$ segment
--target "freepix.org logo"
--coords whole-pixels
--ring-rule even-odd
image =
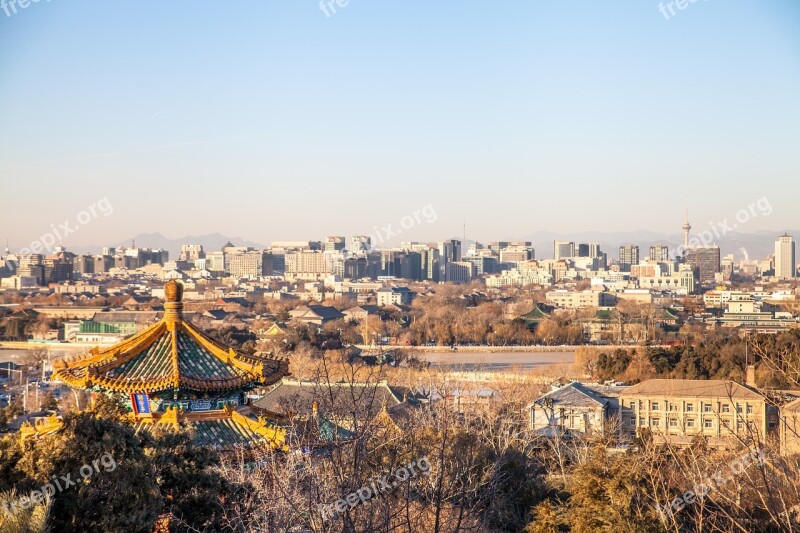
[[[94,475],[100,473],[101,469],[106,472],[112,472],[117,468],[117,464],[113,456],[109,453],[105,453],[99,459],[95,459],[91,463],[82,465],[75,476],[71,473],[53,476],[51,480],[38,490],[33,490],[28,494],[20,497],[11,503],[3,502],[3,509],[8,516],[15,515],[19,509],[26,510],[52,498],[57,494],[69,489],[87,480]]]
[[[16,15],[20,9],[27,9],[30,5],[38,3],[43,0],[0,0],[0,7],[5,13],[7,17],[11,17],[12,15]],[[44,0],[46,2],[50,2],[50,0]]]
[[[337,514],[344,513],[348,508],[353,509],[359,504],[365,504],[373,498],[381,494],[389,492],[399,485],[420,474],[427,474],[430,470],[431,466],[426,456],[411,462],[406,466],[395,469],[392,473],[370,480],[368,484],[331,504],[319,504],[318,509],[326,522]]]
[[[66,237],[76,232],[82,227],[101,216],[106,217],[110,216],[114,211],[113,207],[108,199],[104,197],[76,214],[75,221],[67,220],[59,224],[51,224],[50,230],[41,235],[38,239],[32,241],[28,247],[22,248],[19,252],[19,256],[25,256],[31,254],[52,253],[55,245],[59,243]]]

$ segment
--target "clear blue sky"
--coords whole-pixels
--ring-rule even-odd
[[[795,0],[698,0],[666,19],[655,0],[581,1],[425,1],[381,2],[354,0],[327,17],[316,0],[82,2],[41,0],[8,16],[0,9],[0,236],[21,247],[104,197],[114,207],[113,215],[88,223],[63,242],[68,245],[117,243],[137,233],[159,231],[170,237],[216,231],[261,242],[371,232],[431,203],[438,216],[435,223],[421,223],[404,232],[402,240],[438,239],[460,234],[463,218],[468,219],[469,237],[485,240],[519,237],[536,231],[629,230],[679,231],[684,201],[689,200],[694,226],[733,217],[738,210],[766,195],[773,208],[771,216],[752,219],[742,231],[800,227],[800,3]]]

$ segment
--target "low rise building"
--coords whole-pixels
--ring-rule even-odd
[[[624,391],[625,387],[583,384],[578,382],[574,382],[556,389],[540,397],[527,407],[529,418],[529,429],[542,436],[551,436],[576,433],[581,435],[604,434],[607,430],[618,431],[619,425],[613,425],[619,410],[619,395]]]
[[[546,298],[548,302],[560,307],[571,309],[575,309],[589,307],[606,307],[615,305],[617,299],[614,294],[605,292],[587,290],[585,291],[577,291],[557,290],[546,293]]]
[[[379,306],[394,305],[410,305],[417,294],[406,287],[383,287],[377,291],[377,303]]]
[[[768,404],[766,398],[754,389],[733,381],[707,380],[652,379],[628,388],[620,396],[620,410],[623,427],[640,435],[646,432],[661,441],[676,445],[689,445],[695,437],[705,437],[709,445],[726,447],[732,438],[763,441],[768,434],[778,430],[777,408]]]

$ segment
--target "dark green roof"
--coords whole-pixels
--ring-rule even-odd
[[[531,311],[526,314],[521,316],[522,319],[528,321],[541,320],[546,319],[551,316],[543,310],[537,305]]]

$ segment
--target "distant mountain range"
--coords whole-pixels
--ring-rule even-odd
[[[553,240],[562,240],[573,241],[577,244],[581,243],[600,242],[602,251],[608,254],[609,259],[617,259],[619,245],[631,243],[640,246],[640,256],[644,259],[649,253],[649,247],[654,244],[664,244],[674,250],[683,243],[683,237],[681,233],[667,234],[641,230],[626,232],[579,232],[567,234],[552,232],[538,232],[532,233],[518,240],[531,241],[535,248],[537,258],[550,258],[553,254]],[[225,243],[230,242],[236,246],[248,246],[258,249],[265,249],[268,245],[235,237],[231,237],[216,233],[201,235],[189,235],[173,239],[168,238],[159,233],[143,233],[125,241],[107,245],[130,247],[133,241],[137,247],[167,249],[172,259],[177,258],[182,244],[200,244],[208,251],[220,250]],[[720,246],[722,255],[734,254],[737,260],[747,257],[751,259],[763,259],[774,252],[774,241],[785,232],[800,240],[800,230],[762,231],[751,233],[728,232],[718,238],[714,237],[713,243]],[[98,254],[103,246],[70,247],[70,252],[82,254]],[[694,229],[692,235],[700,235]]]

